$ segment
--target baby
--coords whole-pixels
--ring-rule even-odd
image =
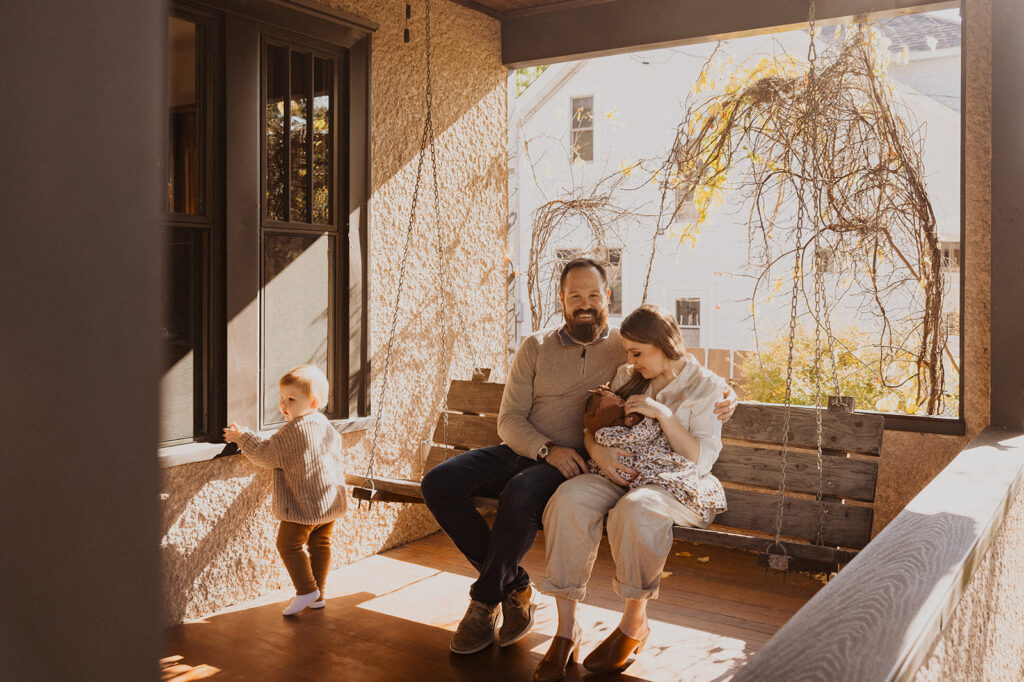
[[[693,462],[672,450],[657,420],[635,413],[625,414],[625,400],[604,384],[592,390],[585,407],[584,420],[585,428],[592,433],[596,442],[601,445],[619,447],[629,452],[632,456],[619,458],[622,464],[635,471],[636,475],[629,483],[630,490],[648,484],[658,485],[666,489],[683,504],[700,514],[706,524],[710,523],[716,514],[726,510],[726,500],[720,485],[712,475],[701,476]],[[592,459],[589,467],[592,473],[605,475]]]
[[[284,375],[279,381],[280,397],[279,409],[288,422],[267,440],[234,423],[224,430],[224,439],[238,445],[243,455],[256,465],[273,469],[273,513],[280,522],[276,545],[296,590],[296,595],[284,612],[284,616],[291,616],[308,607],[316,609],[325,607],[325,585],[331,558],[331,535],[335,520],[344,514],[348,505],[344,477],[337,460],[341,453],[341,437],[320,410],[326,406],[329,390],[328,380],[322,371],[312,365],[300,365]],[[308,549],[308,555],[302,551],[304,544]]]

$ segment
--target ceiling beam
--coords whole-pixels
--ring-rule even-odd
[[[510,11],[502,14],[502,61],[511,68],[722,39],[779,30],[789,30],[806,27],[809,3],[804,0],[604,0],[591,2],[565,2],[526,11]],[[834,24],[864,15],[893,16],[927,10],[957,8],[960,0],[816,0],[816,18],[823,24]]]

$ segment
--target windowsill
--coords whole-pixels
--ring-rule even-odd
[[[236,447],[232,444],[195,442],[180,445],[158,448],[157,456],[160,467],[164,469],[187,464],[207,461],[222,457],[238,454]],[[372,415],[350,419],[331,419],[331,423],[340,434],[370,430],[376,424],[376,417]],[[277,428],[258,432],[263,437],[267,437],[275,433]]]

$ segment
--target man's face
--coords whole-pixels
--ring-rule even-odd
[[[610,291],[604,283],[598,271],[592,267],[576,267],[568,273],[559,292],[559,296],[569,333],[575,340],[586,343],[593,341],[604,327],[607,320]]]

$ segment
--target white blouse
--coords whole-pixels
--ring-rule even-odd
[[[655,400],[665,405],[672,411],[673,415],[692,436],[699,441],[700,446],[696,467],[701,476],[709,474],[722,449],[722,423],[714,413],[714,404],[723,399],[723,392],[727,385],[724,379],[699,364],[693,355],[687,353],[685,364],[677,376],[655,396]],[[620,366],[611,384],[612,390],[617,390],[628,382],[633,376],[633,367],[627,363]],[[650,384],[644,394],[652,397]]]

